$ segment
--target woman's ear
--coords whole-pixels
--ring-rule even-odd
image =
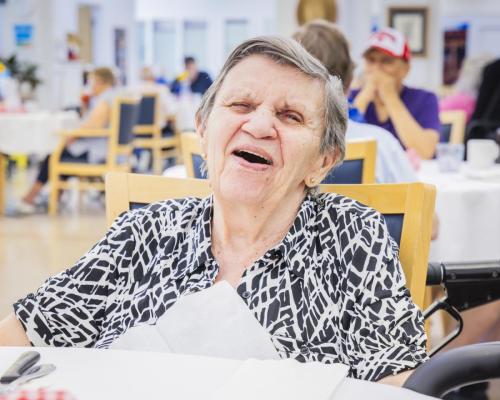
[[[328,152],[323,155],[322,156],[322,164],[318,172],[319,180],[319,182],[323,181],[323,180],[337,163],[340,155],[338,149],[333,150],[335,151]]]
[[[321,183],[333,167],[337,164],[339,157],[339,152],[337,148],[335,150],[321,155],[318,161],[316,168],[306,177],[305,182],[307,186],[315,186]],[[311,184],[307,183],[310,182]]]

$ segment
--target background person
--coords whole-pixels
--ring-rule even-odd
[[[196,61],[193,57],[189,56],[184,59],[185,70],[173,83],[171,89],[174,94],[180,95],[182,90],[183,83],[185,82],[188,84],[189,88],[192,93],[197,93],[203,95],[208,89],[212,83],[212,80],[207,72],[201,71],[198,68]]]
[[[385,28],[371,35],[364,56],[364,77],[361,89],[353,91],[351,95],[354,105],[364,116],[366,122],[383,127],[394,135],[405,149],[414,150],[421,158],[428,159],[434,156],[439,139],[440,123],[437,97],[432,93],[425,90],[406,86],[402,83],[410,70],[410,50],[407,42],[402,34],[392,28]]]
[[[315,20],[301,27],[293,36],[304,48],[324,65],[331,74],[340,78],[343,84],[344,93],[348,93],[353,76],[354,63],[351,58],[347,40],[341,31],[332,23],[322,20]],[[382,183],[415,182],[418,180],[413,168],[400,144],[388,131],[373,124],[362,123],[350,118],[347,125],[346,139],[367,139],[374,138],[377,142],[376,175],[377,182]]]
[[[117,94],[115,88],[116,81],[112,70],[106,67],[102,67],[94,69],[89,76],[92,96],[89,113],[78,129],[97,129],[109,127],[112,105]],[[106,159],[107,153],[107,138],[79,138],[71,137],[66,139],[66,146],[61,156],[65,158],[72,158],[79,162],[83,162],[96,163]],[[36,212],[35,202],[37,197],[48,180],[49,174],[49,156],[47,156],[41,165],[35,181],[32,186],[22,199],[16,206],[16,213],[23,214],[30,214]]]

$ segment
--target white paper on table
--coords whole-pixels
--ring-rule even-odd
[[[347,375],[349,368],[342,364],[323,364],[318,362],[300,363],[292,358],[278,361],[270,360],[265,361],[249,360],[243,363],[229,380],[225,381],[209,398],[215,400],[253,400],[274,399],[301,400],[305,399],[312,400],[326,400],[331,399],[335,390]]]
[[[271,341],[269,334],[260,324],[234,289],[229,283],[222,281],[208,289],[182,297],[157,321],[156,325],[142,325],[130,329],[111,345],[111,349],[120,349],[167,352],[243,360],[254,358],[263,360],[280,358]]]

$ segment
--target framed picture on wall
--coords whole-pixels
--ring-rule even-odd
[[[388,11],[388,25],[402,33],[407,38],[412,55],[425,57],[427,54],[427,36],[428,14],[428,9],[425,7],[414,7],[410,8],[406,7],[390,7]]]

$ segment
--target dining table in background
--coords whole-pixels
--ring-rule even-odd
[[[51,153],[57,145],[60,139],[59,131],[76,128],[79,123],[79,119],[78,114],[74,111],[65,111],[55,112],[42,111],[38,112],[22,112],[16,113],[0,112],[0,215],[2,215],[5,208],[6,164],[5,156],[14,155],[33,155],[41,159]]]
[[[78,114],[74,111],[67,111],[55,112],[41,111],[39,112],[15,113],[0,113],[0,153],[9,154],[18,154],[35,155],[39,157],[43,157],[51,153],[57,145],[60,138],[58,131],[76,128],[79,122]]]
[[[429,262],[466,262],[496,260],[500,260],[500,165],[495,165],[488,170],[480,171],[474,171],[464,161],[457,172],[440,172],[437,160],[423,162],[418,174],[421,181],[436,185],[436,212],[439,219],[439,234],[437,239],[431,242]]]

